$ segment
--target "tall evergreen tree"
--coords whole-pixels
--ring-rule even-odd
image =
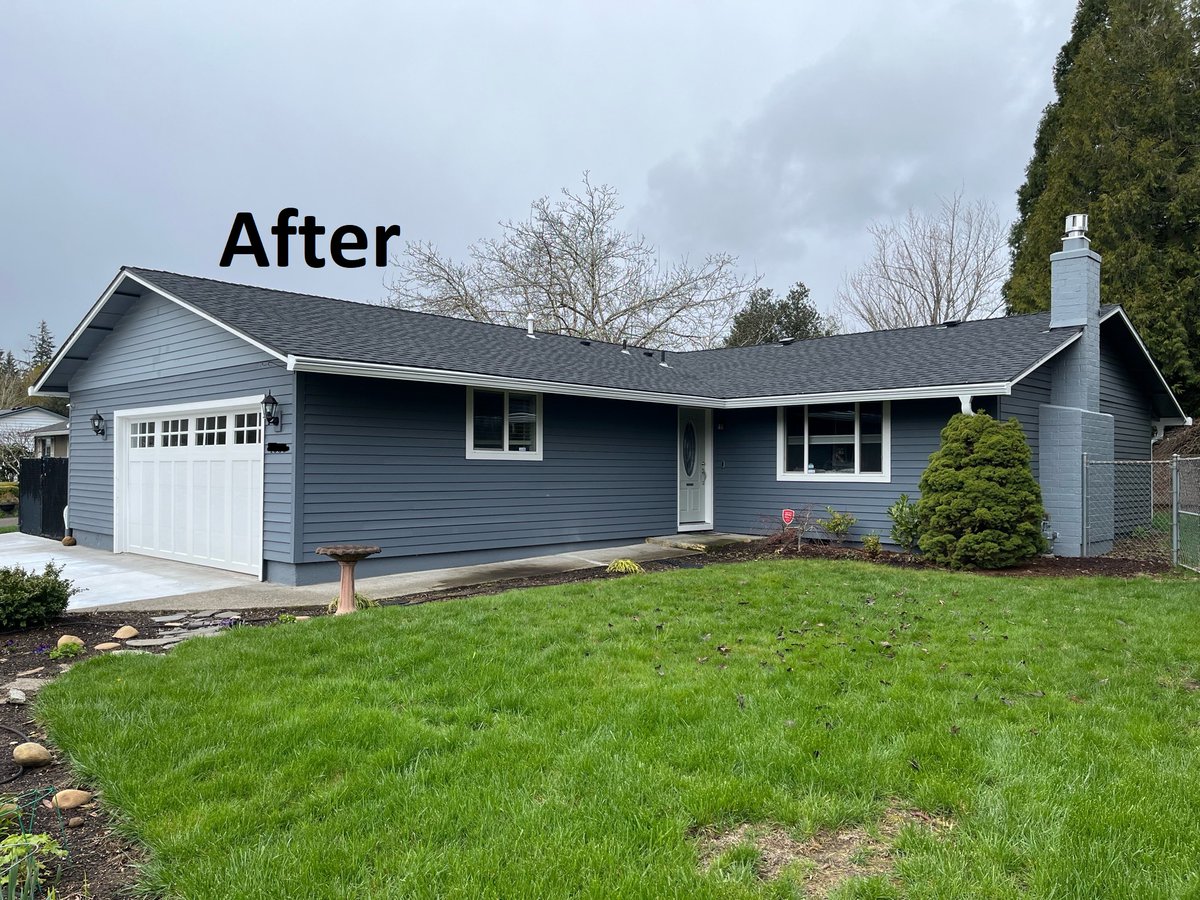
[[[797,281],[789,290],[785,297],[775,298],[772,288],[756,288],[751,291],[749,301],[734,317],[732,329],[724,344],[728,347],[750,346],[778,341],[786,337],[802,340],[834,334],[838,330],[836,320],[822,316],[810,298],[810,289],[802,282]]]
[[[1004,293],[1010,312],[1020,313],[1049,308],[1049,255],[1059,249],[1064,217],[1070,212],[1088,212],[1093,246],[1103,255],[1102,288],[1104,301],[1123,305],[1188,411],[1200,410],[1200,128],[1200,16],[1188,0],[1080,0],[1071,41],[1061,51],[1055,72],[1059,97],[1043,117],[1025,185],[1018,191],[1020,218],[1012,231],[1013,271]]]
[[[24,388],[26,389],[36,383],[54,356],[55,348],[54,337],[43,319],[39,324],[37,331],[29,336],[30,345],[27,349],[28,357],[24,374]],[[42,397],[28,397],[27,392],[23,400],[24,404],[40,406],[63,414],[67,414],[68,404],[64,398]]]

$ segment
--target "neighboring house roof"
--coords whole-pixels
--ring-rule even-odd
[[[1001,394],[1080,336],[1080,327],[1049,329],[1049,313],[964,322],[953,326],[932,326],[852,334],[751,347],[667,353],[665,367],[659,352],[607,343],[541,333],[533,340],[521,329],[139,268],[124,268],[36,385],[39,392],[65,392],[69,377],[147,287],[246,339],[296,370],[531,388],[670,402],[694,402],[714,406],[765,405],[787,399],[944,396],[949,393]]]
[[[69,424],[64,420],[64,422],[52,424],[37,428],[30,432],[30,437],[50,437],[69,436]]]

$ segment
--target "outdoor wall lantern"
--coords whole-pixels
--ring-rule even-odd
[[[106,423],[104,418],[98,411],[90,418],[90,423],[94,433],[98,436],[104,436],[106,433]]]
[[[262,399],[262,408],[264,423],[280,427],[279,405],[278,401],[269,393]]]

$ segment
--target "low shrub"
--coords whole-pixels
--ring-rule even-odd
[[[917,547],[920,535],[920,523],[916,505],[910,501],[907,494],[902,493],[896,501],[889,507],[887,511],[893,523],[890,534],[892,541],[903,550],[910,553],[914,551]]]
[[[81,655],[85,652],[84,646],[78,643],[70,642],[61,645],[51,649],[48,655],[50,659],[55,660],[74,658]]]
[[[872,559],[878,557],[882,550],[882,543],[879,535],[873,532],[864,536],[862,543],[862,549],[865,555]]]
[[[829,517],[819,522],[820,527],[833,539],[839,542],[844,541],[857,521],[856,517],[849,513],[838,511],[831,506],[827,506],[826,511]]]
[[[16,566],[0,568],[0,629],[11,629],[26,628],[45,624],[60,616],[66,609],[70,597],[79,591],[70,580],[61,577],[62,567],[48,562],[40,574]]]
[[[612,561],[607,567],[606,572],[616,574],[640,574],[645,572],[644,568],[634,560],[626,558],[621,558]]]

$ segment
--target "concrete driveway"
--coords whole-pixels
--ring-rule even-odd
[[[69,609],[75,610],[234,588],[241,588],[259,585],[257,577],[132,554],[117,554],[78,546],[65,548],[59,541],[16,533],[0,534],[0,567],[16,565],[39,571],[50,561],[64,566],[63,576],[72,580],[81,592],[70,599]]]

